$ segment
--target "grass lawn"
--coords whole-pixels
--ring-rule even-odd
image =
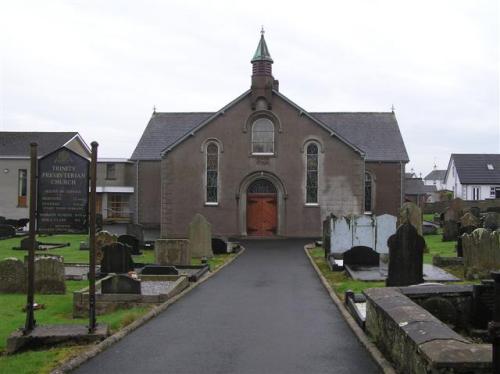
[[[24,325],[26,315],[22,310],[26,302],[26,294],[0,294],[0,374],[7,373],[48,373],[62,361],[86,348],[84,347],[61,347],[24,352],[9,356],[3,354],[7,338],[11,332]],[[35,311],[35,318],[38,325],[51,324],[87,324],[88,320],[84,318],[76,319],[72,318],[72,300],[74,291],[88,286],[88,281],[66,281],[67,291],[65,295],[35,295],[35,302],[45,305],[45,309]],[[88,263],[88,251],[79,251],[79,244],[88,238],[84,235],[56,235],[48,237],[41,237],[38,241],[54,243],[70,243],[69,247],[62,248],[49,251],[39,251],[36,253],[50,253],[64,256],[64,262]],[[107,323],[113,333],[129,324],[147,312],[150,306],[120,310],[98,317],[98,322]],[[13,250],[12,247],[19,246],[21,238],[0,240],[0,259],[11,257],[23,259],[28,251]],[[235,254],[215,255],[209,262],[210,270],[214,271],[235,256]],[[149,250],[140,256],[134,256],[134,262],[154,263],[154,251]],[[192,264],[201,264],[199,259],[193,259]]]
[[[456,244],[456,241],[443,242],[441,233],[434,235],[425,235],[424,238],[426,242],[429,252],[424,254],[424,263],[432,264],[432,257],[438,255],[442,257],[452,257],[456,256],[456,252],[455,248]]]

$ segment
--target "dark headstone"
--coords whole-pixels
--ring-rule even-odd
[[[222,239],[213,237],[212,240],[212,249],[214,254],[226,254],[228,253],[228,249],[227,246],[228,246],[227,242]]]
[[[422,236],[418,235],[417,230],[410,224],[407,223],[400,226],[394,235],[388,239],[389,253],[389,262],[388,275],[386,283],[387,287],[400,286],[405,286],[423,283],[423,252],[425,245],[425,241]]]
[[[26,237],[20,241],[20,248],[23,250],[30,250],[32,246],[31,241],[29,237]],[[35,250],[37,250],[39,249],[39,245],[38,241],[35,240]]]
[[[343,255],[343,262],[344,266],[348,265],[361,266],[379,266],[379,258],[380,256],[377,252],[370,248],[365,246],[356,246],[347,251]]]
[[[477,218],[480,218],[480,215],[481,211],[479,207],[471,207],[469,210],[470,213]]]
[[[101,273],[127,273],[134,270],[134,263],[131,256],[131,250],[129,246],[125,244],[117,242],[107,245],[102,248],[103,256],[101,263]]]
[[[331,240],[331,221],[332,217],[330,216],[323,221],[322,226],[322,243],[324,251],[324,255],[326,259],[327,258],[330,252]]]
[[[490,230],[494,231],[495,230],[499,227],[499,214],[495,212],[488,212],[484,219],[483,227]]]
[[[144,229],[143,225],[139,224],[129,223],[131,224],[127,224],[126,229],[126,233],[129,235],[136,237],[141,245],[144,241]]]
[[[453,220],[445,220],[443,226],[443,235],[442,240],[445,241],[456,241],[458,237],[459,231],[459,224],[457,221]]]
[[[131,248],[131,254],[134,255],[140,255],[141,253],[139,249],[139,240],[135,237],[134,236],[125,234],[118,237],[117,241],[130,246]]]
[[[483,281],[482,284],[473,285],[473,314],[472,322],[474,327],[478,329],[486,329],[489,321],[491,321],[493,312],[495,294],[494,289],[494,285],[492,281]]]
[[[104,279],[101,283],[101,294],[141,294],[141,282],[138,280],[122,274],[118,274],[108,278]]]
[[[16,235],[16,231],[14,227],[11,225],[4,224],[0,224],[0,238],[6,238],[13,237]]]
[[[146,265],[141,271],[142,276],[143,275],[179,275],[179,272],[176,267],[172,266],[150,265]]]

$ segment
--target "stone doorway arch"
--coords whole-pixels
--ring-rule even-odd
[[[236,195],[238,200],[238,207],[239,229],[240,235],[245,236],[251,235],[252,233],[248,231],[248,199],[253,197],[256,198],[259,194],[259,190],[253,191],[251,190],[249,195],[249,189],[252,185],[256,186],[255,182],[260,181],[269,183],[274,187],[274,191],[270,191],[262,190],[262,198],[268,198],[267,203],[271,203],[270,200],[275,199],[276,227],[271,234],[278,235],[284,235],[285,221],[285,202],[287,197],[287,193],[283,184],[277,176],[271,173],[263,171],[259,171],[246,176],[240,184],[239,189]],[[261,187],[265,185],[265,183],[259,183]],[[266,204],[266,202],[261,203]]]

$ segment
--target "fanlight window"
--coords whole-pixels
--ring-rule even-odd
[[[209,143],[206,150],[206,203],[218,203],[218,160],[218,145],[214,143]]]
[[[248,188],[248,193],[276,193],[276,189],[272,182],[268,180],[264,179],[256,179]]]
[[[274,126],[272,121],[266,118],[259,118],[253,123],[252,128],[252,154],[274,154]]]
[[[307,146],[306,163],[306,204],[314,204],[318,203],[318,146],[313,143]]]
[[[372,210],[372,178],[370,174],[369,173],[365,173],[365,212],[371,212]]]

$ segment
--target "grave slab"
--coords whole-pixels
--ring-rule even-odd
[[[345,268],[348,273],[354,280],[369,281],[383,281],[387,278],[387,274],[380,271],[379,266],[361,266],[345,265]],[[456,282],[461,280],[453,275],[438,267],[430,264],[423,264],[423,277],[425,282]]]

